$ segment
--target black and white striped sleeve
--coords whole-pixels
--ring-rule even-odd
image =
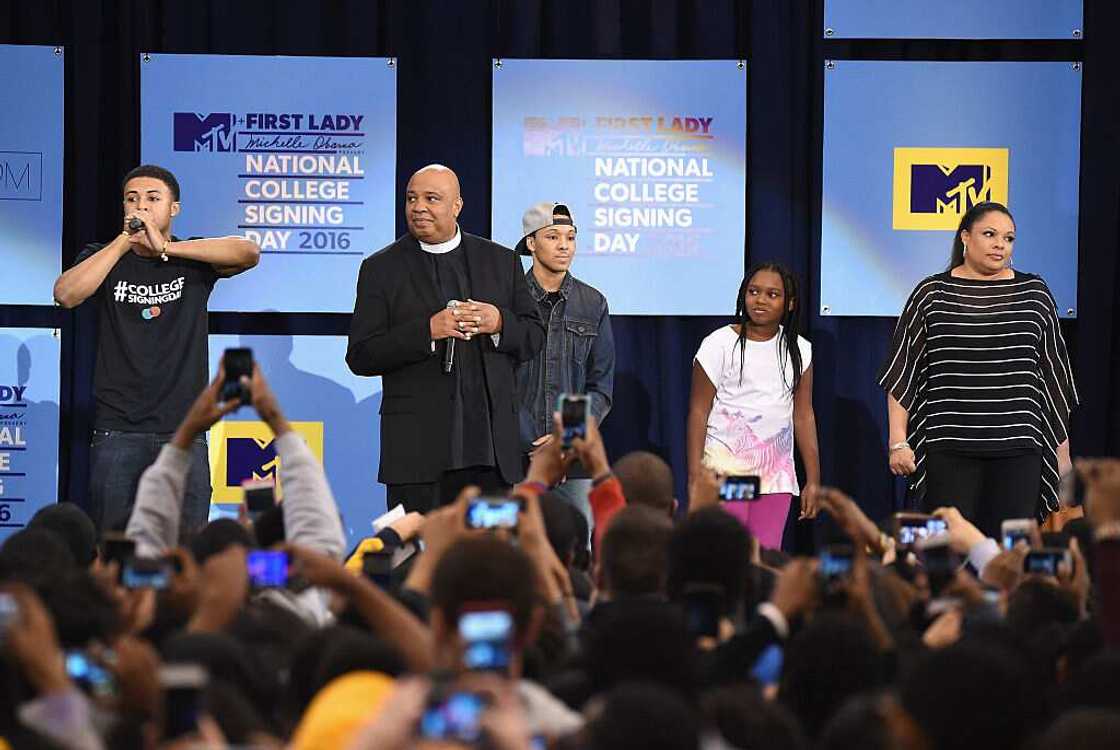
[[[915,397],[919,394],[926,370],[926,332],[924,306],[932,286],[928,280],[917,286],[910,296],[898,320],[885,362],[878,375],[877,382],[909,412],[912,407]]]
[[[1046,293],[1049,303],[1040,343],[1039,372],[1043,384],[1044,404],[1043,415],[1056,446],[1068,439],[1068,427],[1072,410],[1080,403],[1066,346],[1061,331],[1055,303],[1048,289]]]

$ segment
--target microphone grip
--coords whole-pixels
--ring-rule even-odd
[[[443,357],[443,371],[446,375],[451,373],[454,365],[455,347],[456,338],[450,337],[446,339]],[[460,303],[456,300],[452,300],[447,303],[447,309],[454,309]]]
[[[446,341],[443,357],[443,372],[448,375],[452,372],[454,361],[455,338],[449,337]]]
[[[138,218],[134,217],[129,220],[128,225],[129,230],[133,232],[140,231],[144,226],[143,222]]]

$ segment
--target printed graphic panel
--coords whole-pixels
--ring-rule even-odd
[[[732,61],[505,60],[493,73],[493,169],[492,232],[495,240],[512,247],[522,238],[522,215],[531,205],[544,201],[564,203],[571,209],[578,234],[572,274],[603,292],[613,314],[664,315],[730,314],[744,270],[746,114],[746,68]]]
[[[0,304],[53,305],[53,284],[61,269],[62,210],[64,140],[63,108],[64,86],[64,55],[61,47],[0,45],[0,99],[5,114],[0,119]]]
[[[217,285],[209,306],[214,311],[352,312],[357,272],[363,257],[391,242],[394,234],[396,131],[396,76],[387,59],[154,54],[141,56],[143,161],[165,166],[175,174],[182,188],[182,209],[173,226],[177,236],[247,235],[262,247],[261,263],[255,270]]]
[[[1074,64],[1047,62],[927,62],[837,61],[825,74],[825,94],[821,261],[821,314],[897,316],[914,285],[927,276],[947,269],[954,235],[964,213],[980,201],[995,201],[1007,205],[1015,218],[1016,232],[1012,258],[1015,269],[1040,274],[1051,289],[1062,317],[1076,317],[1079,181],[1081,72]]]

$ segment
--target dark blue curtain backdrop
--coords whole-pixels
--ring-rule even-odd
[[[1073,444],[1075,454],[1115,454],[1120,446],[1120,308],[1116,303],[1120,184],[1120,78],[1115,75],[1114,29],[1120,28],[1120,5],[1110,0],[1086,0],[1084,42],[841,41],[821,40],[822,0],[332,0],[280,3],[269,0],[56,0],[0,4],[0,42],[66,45],[66,159],[63,263],[68,267],[82,243],[111,236],[119,223],[119,177],[139,161],[139,86],[137,57],[142,51],[247,54],[391,56],[399,57],[398,189],[415,168],[433,161],[451,165],[460,175],[466,205],[460,222],[468,232],[490,233],[491,58],[747,58],[749,63],[748,235],[744,260],[776,259],[796,269],[807,291],[808,331],[815,353],[815,396],[824,479],[852,493],[875,517],[888,513],[900,495],[885,467],[885,405],[873,379],[894,324],[890,319],[822,318],[816,313],[819,288],[821,109],[824,61],[829,58],[961,60],[1084,60],[1079,319],[1066,326],[1084,406],[1074,417]],[[615,317],[618,351],[617,404],[604,429],[612,455],[639,448],[654,450],[673,463],[681,498],[685,480],[684,435],[692,356],[702,336],[725,321],[717,318]],[[39,307],[0,307],[0,325],[59,326],[64,330],[60,496],[81,501],[85,498],[96,326],[92,310],[67,311]],[[217,333],[345,334],[347,315],[213,314],[210,329]],[[962,90],[960,106],[998,113],[998,102],[973,102]],[[17,272],[3,268],[4,284]],[[9,107],[0,116],[19,116]]]

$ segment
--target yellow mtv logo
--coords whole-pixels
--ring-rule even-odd
[[[930,148],[898,147],[894,150],[893,195],[893,228],[897,230],[955,230],[962,216],[975,204],[987,201],[1008,202],[1009,150],[1005,148]]]
[[[279,481],[279,472],[281,461],[275,450],[273,433],[266,423],[259,421],[221,421],[211,428],[209,440],[209,454],[213,489],[211,503],[240,503],[244,500],[241,485],[243,480],[273,478],[276,482],[278,499],[282,498],[282,487]],[[319,461],[323,462],[323,422],[291,422],[292,429],[303,438]]]

